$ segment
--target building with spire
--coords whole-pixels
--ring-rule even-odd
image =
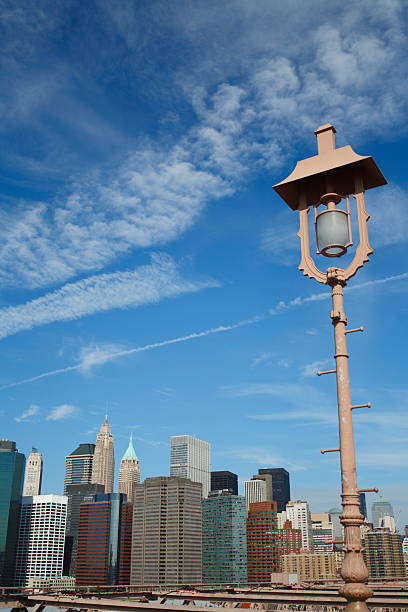
[[[132,436],[131,434],[127,449],[120,463],[119,476],[119,493],[126,493],[128,502],[133,502],[133,495],[134,485],[140,482],[140,463],[134,449],[133,444]]]
[[[23,491],[23,496],[36,496],[41,494],[41,490],[43,467],[43,458],[41,453],[39,453],[37,449],[33,447],[26,463]]]
[[[113,493],[114,477],[114,442],[107,416],[106,414],[104,421],[97,436],[92,469],[92,475],[91,482],[97,484],[102,484],[105,488],[105,493]]]

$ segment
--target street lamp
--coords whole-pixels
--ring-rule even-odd
[[[369,189],[386,184],[387,182],[372,157],[357,155],[350,146],[335,148],[335,128],[328,124],[320,127],[315,131],[317,139],[318,155],[299,161],[291,174],[284,180],[274,186],[275,190],[292,209],[299,211],[300,221],[299,235],[301,246],[301,260],[299,268],[307,276],[332,287],[332,306],[331,317],[334,329],[335,356],[336,368],[317,375],[336,373],[339,433],[339,448],[321,450],[322,453],[338,451],[340,455],[343,512],[340,518],[344,529],[344,560],[340,572],[345,583],[340,589],[340,594],[347,599],[347,611],[368,611],[365,601],[373,594],[368,585],[368,571],[364,561],[360,527],[364,519],[359,510],[359,493],[363,491],[357,488],[355,449],[352,416],[352,409],[371,406],[367,404],[353,406],[351,402],[346,335],[364,328],[346,330],[347,322],[343,300],[343,288],[348,280],[366,263],[373,252],[368,239],[367,223],[369,218],[365,208],[364,192]],[[317,250],[315,254],[333,258],[342,257],[353,246],[350,216],[350,199],[354,200],[358,223],[359,242],[351,263],[345,268],[333,266],[322,272],[316,265],[310,253],[309,227],[308,218],[309,210],[313,207]],[[317,211],[322,205],[324,210]]]

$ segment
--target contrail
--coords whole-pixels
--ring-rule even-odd
[[[174,344],[192,340],[215,334],[229,331],[263,321],[282,312],[287,309],[297,307],[306,303],[331,298],[331,293],[327,291],[315,294],[305,297],[297,297],[288,302],[280,301],[275,308],[270,309],[266,314],[256,316],[228,325],[223,325],[200,332],[194,332],[187,335],[121,351],[109,354],[104,362],[125,356],[158,348]],[[43,373],[36,376],[5,385],[0,387],[0,391],[10,388],[30,383],[52,376],[64,373],[83,369],[83,362],[74,365]],[[398,275],[367,281],[363,283],[351,286],[345,288],[349,291],[357,290],[372,286],[408,279],[408,271]]]
[[[132,354],[146,351],[165,346],[195,339],[218,333],[225,332],[256,323],[269,317],[267,315],[251,317],[250,318],[231,325],[223,325],[200,332],[195,332],[185,336],[166,340],[126,350],[116,352],[109,355],[106,360],[107,361]],[[81,363],[75,365],[43,373],[33,377],[5,385],[1,386],[0,390],[2,390],[36,381],[48,377],[72,371],[83,369],[83,364]]]

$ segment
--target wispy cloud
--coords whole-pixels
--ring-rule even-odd
[[[36,405],[31,405],[29,408],[24,411],[23,412],[20,416],[16,417],[15,416],[15,421],[19,423],[20,422],[32,422],[31,416],[32,417],[38,414],[40,410],[40,407]]]
[[[46,418],[46,420],[56,421],[63,420],[73,417],[78,410],[75,406],[67,404],[63,404],[55,407],[49,413]]]
[[[105,363],[111,360],[125,356],[183,342],[197,339],[211,335],[234,330],[263,321],[271,317],[279,314],[290,308],[298,307],[306,303],[329,298],[331,294],[328,293],[314,294],[305,298],[298,297],[288,302],[279,302],[277,307],[271,309],[265,314],[256,316],[228,325],[221,325],[217,327],[175,338],[161,341],[139,347],[121,350],[110,353],[105,349],[97,349],[100,354],[100,358]],[[40,374],[29,378],[5,385],[0,387],[1,390],[37,381],[52,376],[73,371],[83,371],[86,366],[86,354],[84,362],[81,357],[79,363],[69,366]],[[367,287],[404,280],[408,278],[408,273],[402,274],[365,282],[359,285],[354,285],[348,288],[349,291],[361,289]]]
[[[132,271],[97,275],[64,286],[56,291],[26,303],[1,309],[0,314],[0,338],[56,321],[67,321],[77,319],[84,316],[117,308],[135,307],[159,301],[166,298],[172,298],[185,293],[198,291],[211,287],[219,287],[220,283],[215,280],[190,281],[182,277],[175,261],[166,254],[154,254],[149,265],[141,266]],[[98,358],[103,359],[102,353]],[[98,359],[97,354],[93,358]]]
[[[251,363],[251,368],[254,368],[263,363],[269,360],[271,356],[271,353],[269,352],[264,352],[254,359],[253,360]]]
[[[246,447],[228,450],[221,453],[232,457],[255,465],[259,468],[260,466],[267,467],[279,465],[290,469],[294,471],[299,470],[304,470],[305,466],[299,464],[295,464],[290,460],[283,457],[279,454],[272,452],[269,447],[257,446],[252,447]]]
[[[299,367],[302,376],[307,377],[311,377],[317,373],[321,368],[326,366],[330,363],[329,360],[319,360],[313,362],[309,364],[305,364]]]

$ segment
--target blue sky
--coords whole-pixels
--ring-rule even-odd
[[[355,413],[360,488],[378,486],[382,492],[367,499],[389,499],[407,524],[408,396],[405,347],[408,291],[406,147],[407,143],[406,2],[394,0],[348,2],[216,0],[47,2],[0,1],[3,26],[1,64],[1,168],[3,195],[0,216],[0,333],[2,437],[14,439],[23,453],[36,445],[45,456],[44,492],[61,492],[65,457],[79,442],[92,442],[107,410],[120,458],[132,431],[144,477],[168,474],[169,435],[190,433],[213,444],[213,469],[230,469],[245,479],[264,466],[285,466],[291,473],[293,498],[308,499],[316,512],[339,505],[338,456],[319,454],[320,448],[337,446],[335,385],[333,377],[316,378],[313,370],[333,364],[329,289],[303,277],[298,270],[297,217],[270,188],[288,175],[297,160],[316,154],[314,128],[328,122],[336,125],[338,146],[350,143],[358,153],[373,155],[390,184],[366,194],[374,256],[349,284],[345,303],[351,326],[365,325],[366,333],[349,336],[353,403],[372,402],[373,408]]]

